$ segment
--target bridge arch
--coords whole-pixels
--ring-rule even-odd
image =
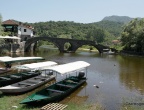
[[[57,46],[60,52],[65,52],[64,45],[67,41],[69,44],[70,42],[71,46],[68,50],[69,51],[74,52],[80,47],[84,45],[88,45],[93,46],[100,52],[98,53],[102,53],[103,52],[103,48],[104,49],[110,48],[99,44],[96,44],[98,43],[93,41],[79,40],[69,39],[59,38],[55,38],[44,36],[44,37],[42,36],[40,37],[36,37],[28,39],[25,44],[25,51],[29,51],[28,50],[31,45],[31,44],[35,43],[40,40],[48,41],[52,42],[55,46]]]
[[[70,42],[65,42],[64,46],[64,50],[67,51],[69,51],[72,45]]]
[[[36,43],[36,42],[41,40],[46,41],[52,42],[55,46],[59,49],[61,48],[59,44],[52,38],[48,37],[33,37],[35,38],[31,38],[26,41],[25,46],[25,51],[29,51],[31,44]],[[58,50],[60,51],[62,50]]]

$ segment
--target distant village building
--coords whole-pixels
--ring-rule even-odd
[[[115,44],[119,44],[120,42],[120,40],[112,40],[112,43]]]
[[[8,20],[7,20],[3,22],[2,23],[3,28],[4,26],[4,31],[7,32],[8,32],[9,36],[3,36],[3,37],[5,40],[5,45],[8,45],[4,47],[6,48],[5,49],[9,50],[11,52],[23,52],[24,50],[25,45],[25,41],[30,38],[34,37],[34,30],[33,32],[34,28],[33,27],[26,23],[24,23],[14,20],[10,19]],[[31,47],[32,49],[36,43],[34,44],[32,44]]]
[[[11,36],[16,36],[21,38],[21,42],[24,41],[25,41],[30,38],[34,36],[33,28],[34,29],[33,27],[29,25],[15,20],[10,19],[8,20],[7,20],[3,22],[2,21],[2,25],[4,28],[5,33],[6,32],[10,32],[11,34]]]

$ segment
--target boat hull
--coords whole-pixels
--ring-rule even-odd
[[[0,87],[9,85],[23,80],[36,76],[37,76],[41,73],[35,73],[27,74],[27,72],[24,73],[26,74],[20,73],[12,74],[8,75],[0,76]],[[12,76],[18,76],[16,77],[10,77]]]
[[[1,86],[0,91],[6,94],[21,94],[32,90],[50,81],[54,79],[55,77],[55,75],[52,75],[48,77],[43,77],[40,75],[35,77],[19,82],[8,86],[2,87]],[[30,81],[33,81],[35,80],[36,81],[32,83],[32,82],[30,84]],[[39,81],[38,79],[39,77]]]
[[[40,91],[35,93],[36,94],[33,94],[25,99],[21,102],[19,103],[22,104],[35,104],[35,103],[39,105],[40,104],[44,104],[52,102],[57,102],[61,100],[69,95],[77,89],[82,85],[85,83],[86,83],[86,78],[84,78],[80,80],[79,81],[76,85],[75,83],[75,86],[73,86],[67,85],[66,89],[67,89],[66,91],[54,90],[50,88],[54,88],[52,87],[56,85],[61,85],[62,87],[63,83],[62,85],[61,82],[66,80],[69,78],[67,78],[50,86]],[[47,91],[45,90],[52,90],[51,93],[52,94],[46,95],[48,93],[43,91]]]
[[[10,69],[0,68],[0,75],[8,72],[12,70]]]

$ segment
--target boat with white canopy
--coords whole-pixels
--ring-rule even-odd
[[[21,81],[7,86],[1,87],[0,90],[1,92],[9,94],[20,94],[26,92],[27,92],[36,88],[46,83],[55,78],[55,75],[51,72],[53,71],[44,71],[43,70],[43,67],[47,67],[47,68],[51,66],[57,65],[57,63],[52,61],[45,61],[47,62],[43,62],[28,64],[26,64],[18,66],[17,68],[22,69],[29,69],[27,70],[32,69],[32,70],[34,69],[35,71],[39,70],[39,71],[43,71],[41,74],[40,74],[37,76]]]
[[[0,68],[0,74],[7,72],[11,69],[12,63],[21,62],[26,62],[35,61],[44,60],[44,58],[40,57],[15,57],[3,56],[5,57],[0,57],[0,63],[4,63],[5,67],[6,68]]]
[[[44,60],[44,58],[40,57],[15,57],[3,56],[5,57],[0,57],[0,62],[7,63],[21,62],[27,61],[32,60],[30,61],[35,60]]]
[[[86,83],[87,78],[86,77],[85,73],[86,72],[87,73],[87,67],[91,65],[90,64],[84,61],[78,61],[70,63],[55,66],[47,68],[44,68],[47,70],[58,73],[63,75],[66,74],[79,73],[78,75],[74,76],[70,76],[47,87],[29,96],[20,102],[20,104],[28,104],[37,103],[37,104],[53,102],[58,101],[62,99],[73,92],[75,90],[83,84]],[[84,73],[83,69],[85,71]]]
[[[41,70],[49,67],[55,65],[57,65],[57,63],[52,61],[47,61],[43,62],[36,63],[26,64],[20,65],[13,67],[19,69],[24,69],[29,70],[36,69]]]
[[[17,39],[18,40],[22,38],[15,36],[0,36],[0,38],[5,39]]]
[[[40,62],[36,63],[26,64],[15,66],[13,67],[19,69],[24,69],[28,71],[19,73],[13,74],[11,74],[3,76],[0,76],[0,86],[4,86],[15,83],[20,81],[25,80],[29,78],[31,78],[35,76],[37,76],[41,74],[42,74],[41,71],[42,69],[43,71],[43,67],[48,67],[56,65],[58,63],[51,61],[47,61],[43,62]]]

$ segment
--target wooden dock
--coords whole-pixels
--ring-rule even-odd
[[[61,104],[57,103],[50,103],[46,105],[41,108],[40,110],[61,110],[65,109],[68,105]]]

